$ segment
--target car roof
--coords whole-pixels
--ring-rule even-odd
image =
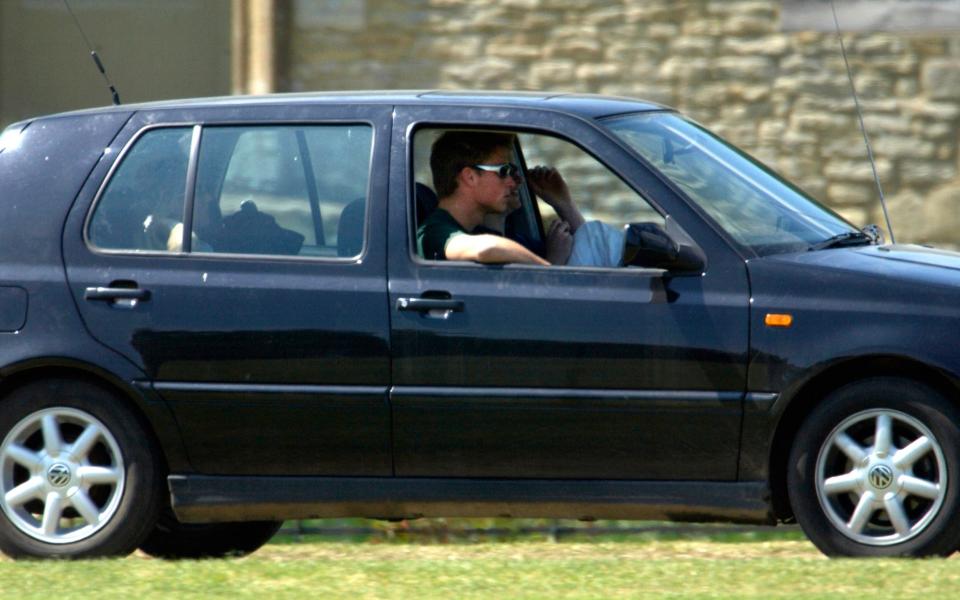
[[[357,91],[292,93],[251,96],[230,96],[156,101],[79,110],[55,114],[46,117],[75,116],[119,112],[188,108],[226,107],[311,104],[342,104],[455,105],[545,108],[574,114],[587,118],[596,118],[627,113],[672,110],[659,104],[631,98],[590,94],[523,91],[504,92],[500,91],[404,90],[398,91]]]

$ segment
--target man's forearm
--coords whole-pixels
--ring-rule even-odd
[[[445,250],[446,257],[450,260],[464,260],[490,264],[515,263],[534,264],[546,266],[551,264],[516,242],[504,237],[488,234],[481,235],[461,235],[451,238],[447,243]]]

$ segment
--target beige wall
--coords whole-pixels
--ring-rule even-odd
[[[229,94],[231,90],[231,0],[72,0],[71,5],[112,78],[124,103],[158,99]],[[95,66],[83,41],[61,0],[0,0],[0,126],[29,116],[111,103],[108,88]]]
[[[780,2],[747,0],[502,0],[300,0],[293,2],[286,86],[293,90],[400,88],[544,89],[631,95],[675,106],[755,154],[859,224],[882,221],[835,34],[781,31]],[[899,241],[935,242],[946,246],[960,243],[960,32],[939,33],[852,33],[845,36]]]

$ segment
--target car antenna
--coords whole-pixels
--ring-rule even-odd
[[[896,243],[880,179],[876,165],[872,149],[864,122],[861,107],[858,98],[851,69],[848,61],[838,19],[834,0],[830,0],[834,23],[851,89],[861,130],[866,147],[874,178],[879,194],[880,201],[891,243]],[[875,225],[864,229],[876,229]]]
[[[107,83],[112,96],[113,105],[120,105],[121,103],[119,95],[115,87],[107,74],[102,62],[85,33],[78,19],[67,0],[63,0],[66,7],[82,36],[98,69]]]

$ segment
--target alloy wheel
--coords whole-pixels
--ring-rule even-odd
[[[0,444],[0,506],[12,524],[31,538],[50,544],[68,544],[89,538],[108,523],[117,510],[124,492],[125,476],[124,459],[116,439],[102,422],[85,411],[64,407],[54,407],[33,412],[18,422]]]

